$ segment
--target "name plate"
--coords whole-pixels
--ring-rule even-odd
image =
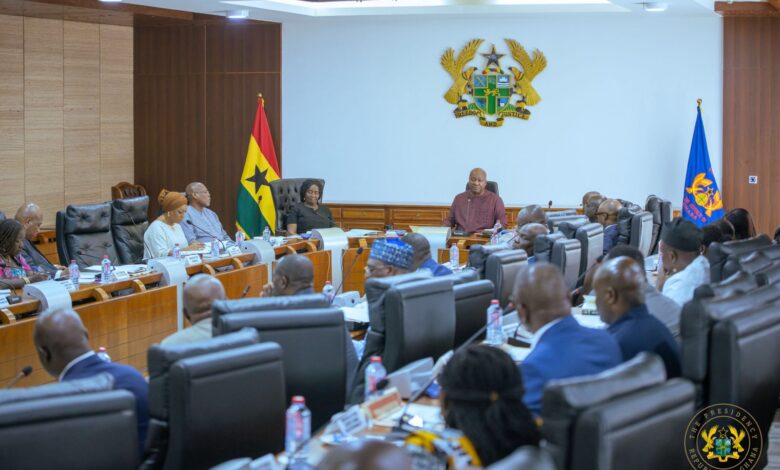
[[[79,290],[79,289],[70,278],[66,280],[60,282],[60,284],[69,292],[74,292]]]
[[[122,281],[129,280],[130,276],[128,272],[124,271],[117,270],[115,271],[114,272],[114,279],[117,281]]]
[[[9,307],[9,303],[6,296],[4,295],[2,296],[0,296],[0,308],[2,308]]]
[[[249,463],[247,468],[250,470],[281,470],[281,468],[278,464],[273,454],[266,454],[266,455],[253,461]]]
[[[191,255],[187,255],[184,259],[185,266],[186,265],[190,265],[199,264],[201,263],[201,259],[199,255],[195,254]]]
[[[338,414],[331,419],[342,434],[351,435],[355,435],[368,428],[368,422],[364,413],[359,405],[354,405],[343,412]]]
[[[364,410],[370,419],[375,420],[379,420],[396,412],[402,409],[404,405],[398,389],[393,387],[380,396],[372,399],[362,405]]]
[[[242,251],[240,247],[235,245],[227,248],[227,254],[230,256],[238,256],[242,255]]]

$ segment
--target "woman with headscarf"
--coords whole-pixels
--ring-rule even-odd
[[[179,245],[180,250],[193,250],[202,248],[203,244],[195,242],[189,245],[180,224],[187,210],[187,199],[183,194],[163,189],[158,196],[158,201],[162,209],[163,214],[150,224],[144,235],[144,258],[157,258],[171,255],[175,246]]]
[[[47,275],[42,273],[36,272],[30,267],[21,254],[25,235],[25,230],[23,225],[19,222],[13,219],[10,219],[0,222],[0,288],[20,288],[29,283],[36,282],[48,279]]]
[[[325,206],[320,203],[323,189],[321,181],[312,179],[306,179],[302,185],[300,192],[302,202],[298,203],[289,210],[287,216],[287,232],[291,235],[302,233],[319,228],[329,228],[335,226],[330,210]]]

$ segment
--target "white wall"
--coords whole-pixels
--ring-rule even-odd
[[[698,98],[704,99],[703,116],[714,170],[720,182],[722,130],[722,24],[719,16],[666,17],[662,15],[615,14],[608,16],[595,15],[497,18],[379,18],[321,19],[283,24],[283,176],[288,177],[316,176],[326,179],[325,202],[449,204],[454,194],[463,190],[469,169],[477,165],[486,168],[489,178],[498,181],[506,205],[553,202],[557,206],[577,206],[583,193],[590,189],[642,203],[649,193],[658,194],[680,205]],[[542,98],[528,122],[509,118],[501,128],[484,128],[472,117],[454,119],[451,106],[441,98],[452,82],[438,61],[447,46],[459,51],[471,38],[486,38],[482,53],[494,42],[499,52],[509,53],[503,38],[515,38],[528,49],[539,48],[547,55],[549,66],[532,82]],[[516,65],[509,55],[502,59],[502,66]],[[473,65],[484,67],[480,55]]]

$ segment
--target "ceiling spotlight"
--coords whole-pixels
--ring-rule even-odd
[[[651,12],[662,12],[667,10],[668,4],[664,2],[650,2],[646,3],[643,3],[644,11]]]
[[[249,10],[245,9],[241,9],[239,10],[230,10],[226,12],[226,17],[230,19],[244,19],[249,17]]]

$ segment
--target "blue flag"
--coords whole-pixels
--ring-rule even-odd
[[[700,227],[706,225],[723,217],[724,213],[721,194],[717,186],[710,162],[700,107],[697,107],[697,117],[689,157],[685,182],[685,187],[683,195],[682,216]]]

